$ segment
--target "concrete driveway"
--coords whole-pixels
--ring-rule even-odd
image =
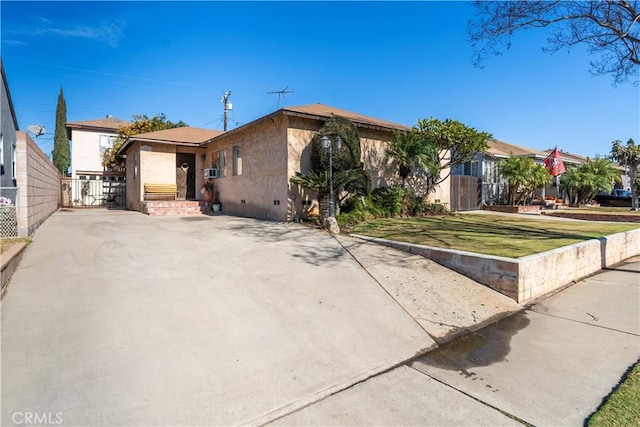
[[[131,211],[59,211],[40,227],[14,275],[2,304],[2,425],[21,424],[27,414],[70,425],[229,425],[266,423],[436,348],[436,340],[450,336],[453,330],[472,330],[499,314],[519,310],[515,303],[484,288],[478,299],[491,298],[491,310],[449,326],[415,317],[421,307],[433,308],[410,296],[417,292],[413,284],[408,294],[379,267],[391,253],[390,268],[401,269],[404,262],[394,250],[373,245],[366,248],[299,225],[273,223],[234,217],[149,217]],[[421,265],[410,255],[404,255],[415,277],[451,288],[450,272],[424,259]],[[352,253],[357,251],[368,261],[362,264]],[[364,267],[378,265],[372,273]]]

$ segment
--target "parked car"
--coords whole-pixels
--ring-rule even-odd
[[[632,195],[631,191],[622,189],[613,189],[610,194],[599,194],[594,197],[595,202],[599,203],[601,206],[622,207],[632,207]]]

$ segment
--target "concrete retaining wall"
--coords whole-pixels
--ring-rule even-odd
[[[561,288],[572,282],[592,274],[602,269],[618,263],[623,260],[640,254],[640,229],[611,235],[597,240],[591,240],[537,254],[516,259],[485,255],[462,251],[450,250],[368,237],[357,235],[353,236],[422,256],[460,273],[509,297],[521,304],[525,304]]]

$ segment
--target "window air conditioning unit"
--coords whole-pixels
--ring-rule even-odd
[[[204,178],[207,179],[214,179],[219,177],[219,172],[218,168],[208,168],[204,169]]]

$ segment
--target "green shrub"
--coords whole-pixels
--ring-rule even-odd
[[[449,212],[445,205],[437,204],[425,203],[422,197],[416,196],[406,189],[402,187],[397,186],[395,187],[382,187],[374,190],[369,197],[351,197],[342,204],[340,215],[336,218],[341,228],[350,228],[362,222],[379,218],[399,216],[447,215]]]
[[[402,213],[403,209],[403,202],[405,198],[409,193],[407,189],[399,186],[393,186],[391,187],[381,187],[372,191],[371,198],[374,205],[383,211],[389,216],[393,216]]]
[[[416,214],[425,215],[448,215],[451,213],[446,206],[442,204],[436,203],[428,204],[424,203],[420,205],[419,210]]]

